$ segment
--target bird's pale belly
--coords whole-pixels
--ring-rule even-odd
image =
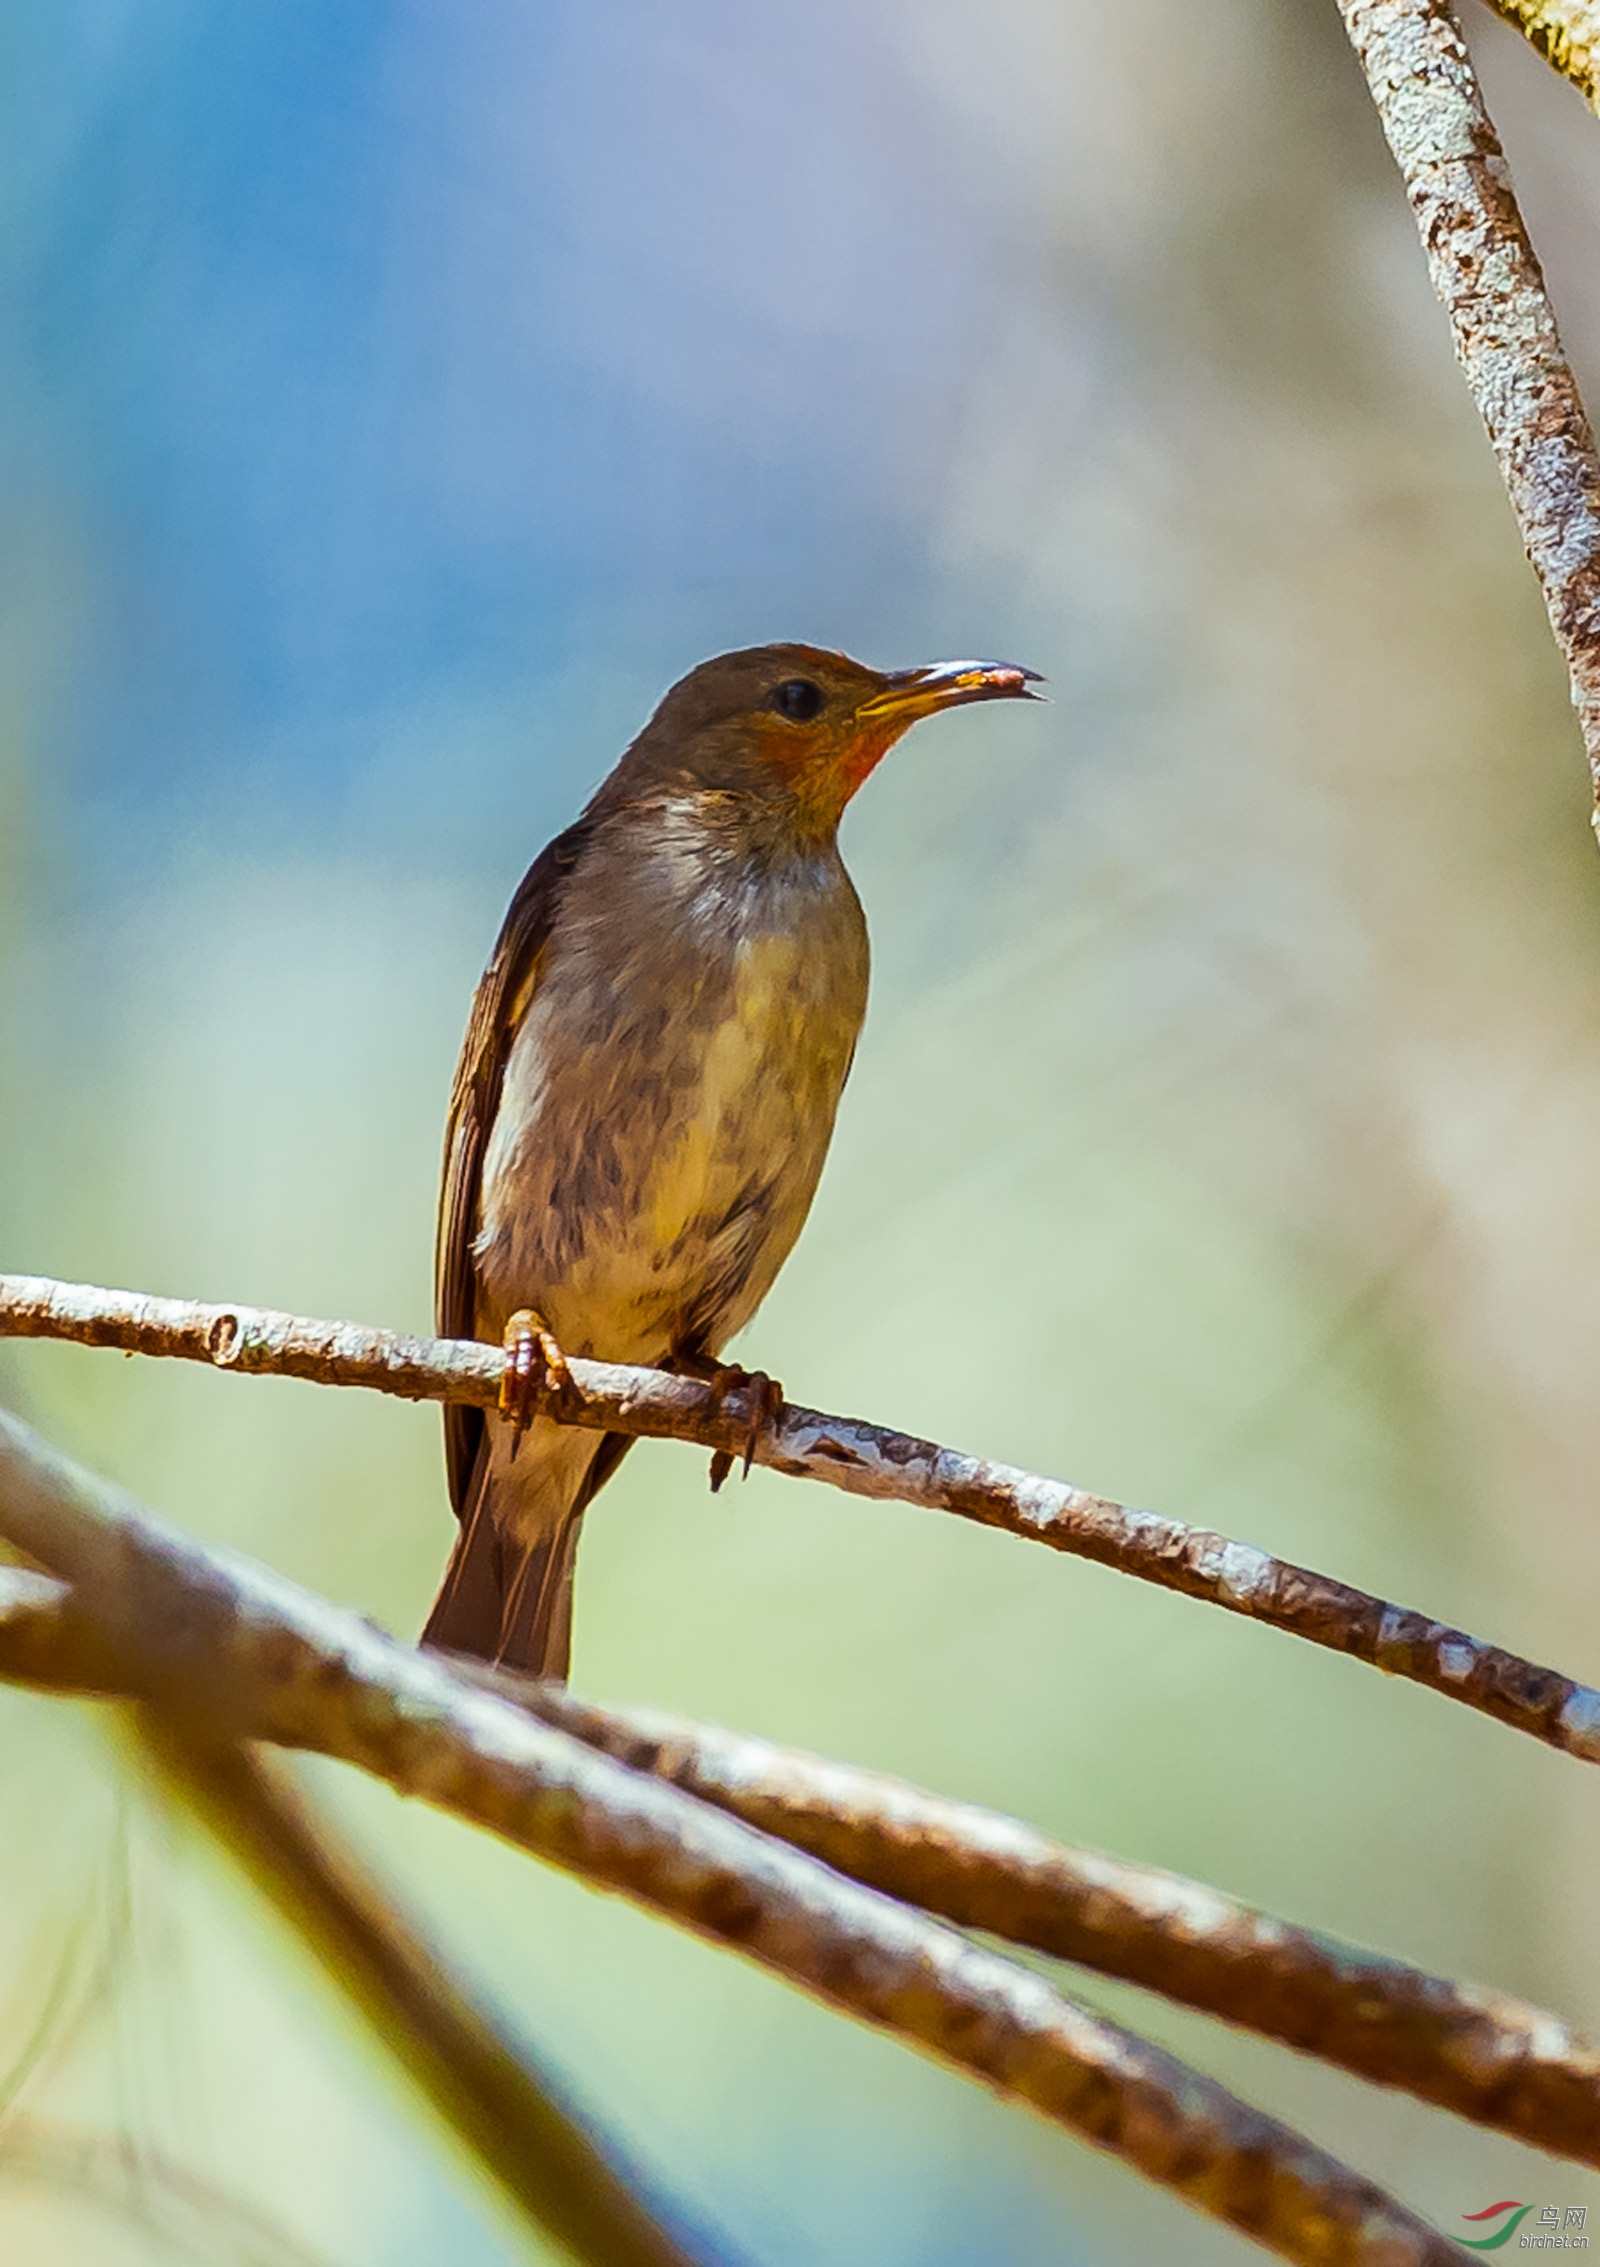
[[[861,999],[846,987],[819,997],[794,940],[768,937],[743,946],[714,1021],[686,1014],[659,1040],[645,1078],[628,1083],[618,1066],[638,1056],[612,1038],[564,1029],[559,983],[545,985],[513,1049],[485,1165],[478,1268],[484,1297],[478,1332],[493,1338],[516,1307],[536,1307],[570,1353],[652,1363],[687,1348],[714,1354],[755,1312],[798,1234],[816,1188],[860,1020]]]

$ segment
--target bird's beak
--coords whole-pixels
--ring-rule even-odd
[[[885,675],[880,692],[869,697],[856,712],[860,719],[892,718],[909,724],[926,715],[969,702],[1011,698],[1037,699],[1028,686],[1042,681],[1038,673],[1013,664],[958,659]]]

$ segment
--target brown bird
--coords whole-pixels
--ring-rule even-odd
[[[568,1670],[574,1558],[583,1511],[631,1444],[536,1413],[566,1353],[750,1382],[718,1362],[723,1346],[755,1313],[801,1229],[817,1185],[867,1002],[866,924],[835,839],[843,808],[890,747],[919,718],[972,701],[1027,697],[1033,671],[973,660],[883,674],[836,653],[777,643],[710,659],[673,687],[574,825],[547,846],[518,887],[473,1005],[450,1101],[436,1257],[438,1330],[507,1344],[506,1423],[461,1404],[445,1407],[447,1475],[461,1530],[422,1641],[556,1678]]]

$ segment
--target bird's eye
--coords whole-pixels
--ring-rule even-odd
[[[795,722],[809,721],[818,714],[823,704],[823,694],[816,684],[802,677],[780,683],[770,695],[771,705],[787,720]]]

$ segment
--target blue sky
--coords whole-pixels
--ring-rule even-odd
[[[10,82],[6,476],[30,550],[54,537],[64,590],[43,683],[48,761],[80,782],[79,822],[127,841],[147,828],[329,824],[347,777],[380,758],[400,716],[437,703],[461,743],[439,756],[453,803],[478,756],[473,741],[514,709],[533,776],[595,762],[562,746],[577,723],[626,732],[662,681],[705,650],[775,634],[854,642],[882,658],[1005,642],[1007,593],[932,556],[965,389],[1020,264],[1002,248],[1008,198],[961,127],[859,11],[539,7],[325,6],[300,13],[247,4],[24,12]],[[392,800],[436,802],[413,770]]]

